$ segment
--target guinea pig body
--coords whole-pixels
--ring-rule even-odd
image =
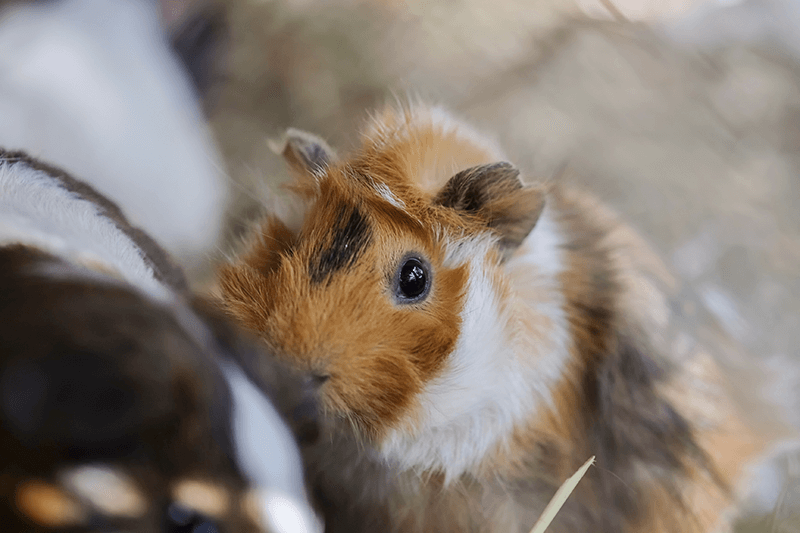
[[[364,497],[385,510],[386,531],[529,531],[558,486],[593,454],[598,460],[547,531],[654,532],[705,532],[730,530],[737,484],[745,473],[744,465],[764,450],[768,438],[758,436],[746,414],[738,408],[710,351],[683,327],[679,284],[639,238],[590,197],[555,184],[526,185],[495,144],[437,108],[411,107],[380,112],[365,130],[359,150],[341,161],[321,139],[290,129],[282,152],[298,177],[293,186],[306,202],[302,224],[295,229],[270,216],[258,226],[243,254],[219,274],[228,313],[261,335],[274,354],[321,378],[323,408],[365,445],[365,460],[380,472],[381,486]]]
[[[313,390],[305,380],[277,364],[263,365],[257,377],[247,363],[262,352],[235,328],[228,326],[218,313],[189,294],[182,273],[152,239],[129,224],[117,206],[80,181],[21,153],[0,152],[0,438],[4,446],[0,464],[0,517],[4,531],[79,532],[105,531],[154,532],[286,532],[319,530],[319,523],[307,503],[298,443],[303,425],[314,424]]]

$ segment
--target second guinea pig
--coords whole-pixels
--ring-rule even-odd
[[[95,533],[113,531],[132,533],[297,533],[323,530],[308,502],[301,453],[317,436],[314,384],[274,360],[221,313],[189,292],[182,272],[154,240],[129,222],[118,206],[85,183],[24,153],[0,151],[0,473],[0,530],[10,533]]]
[[[676,298],[680,285],[641,240],[591,197],[556,183],[527,184],[495,143],[438,108],[412,106],[381,111],[364,130],[360,148],[341,160],[322,139],[291,129],[281,150],[297,178],[292,188],[304,199],[305,212],[298,228],[269,216],[256,227],[243,253],[219,272],[227,312],[261,336],[276,356],[319,377],[325,413],[363,446],[365,457],[381,474],[378,488],[365,495],[386,512],[386,531],[528,532],[561,482],[593,454],[598,460],[547,531],[552,532],[705,532],[730,530],[736,488],[746,472],[745,465],[764,451],[767,440],[731,397],[722,371],[702,343],[686,342]]]

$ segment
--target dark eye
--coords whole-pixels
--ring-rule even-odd
[[[165,521],[164,533],[220,533],[221,531],[211,519],[204,515],[198,512],[188,508],[178,503],[172,503],[167,507]]]
[[[426,297],[429,290],[430,284],[430,278],[429,267],[420,259],[416,257],[411,257],[405,259],[401,264],[397,274],[397,282],[396,295],[399,301],[406,303],[418,302]]]

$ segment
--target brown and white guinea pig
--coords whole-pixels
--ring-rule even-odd
[[[187,293],[183,276],[152,239],[128,223],[118,207],[80,181],[20,153],[0,152],[0,442],[0,519],[3,531],[72,532],[293,532],[322,530],[307,501],[298,442],[313,441],[316,429],[314,392],[311,383],[280,365],[264,363],[263,349],[221,318],[218,311]],[[259,370],[254,373],[250,361],[259,359]]]
[[[364,447],[365,457],[381,475],[364,497],[384,509],[388,531],[528,532],[559,485],[593,454],[598,460],[547,531],[690,532],[728,531],[744,465],[762,451],[767,443],[729,396],[724,377],[710,352],[692,341],[691,328],[679,333],[678,283],[636,235],[593,199],[557,183],[526,184],[495,143],[440,109],[416,105],[380,111],[364,131],[360,147],[348,158],[338,159],[325,142],[309,134],[290,129],[281,150],[297,178],[292,186],[304,200],[305,212],[297,229],[270,215],[256,227],[243,254],[220,270],[219,281],[227,312],[261,336],[274,354],[323,380],[320,399],[329,418],[340,421]]]

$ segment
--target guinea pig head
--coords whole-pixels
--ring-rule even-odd
[[[541,188],[523,186],[516,167],[501,161],[456,171],[437,191],[426,191],[415,182],[415,150],[409,146],[367,142],[351,159],[339,161],[325,142],[307,133],[290,129],[282,153],[297,177],[293,187],[307,203],[301,228],[294,232],[274,216],[266,218],[253,234],[243,255],[220,271],[220,284],[228,311],[243,324],[259,333],[274,353],[304,370],[313,372],[322,382],[322,404],[329,413],[349,420],[363,436],[379,440],[388,429],[414,421],[419,415],[415,399],[428,382],[452,370],[451,358],[469,344],[464,333],[464,315],[470,311],[469,299],[485,285],[497,296],[504,290],[499,266],[522,242],[535,225],[545,203]]]

